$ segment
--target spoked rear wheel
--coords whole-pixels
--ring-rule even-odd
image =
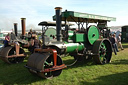
[[[98,39],[94,44],[93,49],[93,53],[94,53],[93,57],[94,61],[98,64],[102,64],[109,63],[111,59],[112,53],[112,47],[109,40],[107,39]]]

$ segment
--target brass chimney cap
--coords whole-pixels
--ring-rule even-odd
[[[55,7],[55,10],[61,10],[63,8],[61,7]]]
[[[21,18],[21,20],[27,19],[25,18]]]

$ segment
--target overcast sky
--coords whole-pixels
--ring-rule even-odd
[[[21,24],[20,26],[21,19],[19,18],[26,18],[26,23],[27,29],[33,28],[34,29],[40,29],[42,28],[38,26],[38,23],[42,21],[52,21],[52,17],[55,13],[54,7],[61,7],[63,8],[62,11],[65,11],[66,9],[70,11],[74,11],[78,12],[94,14],[106,16],[112,17],[116,17],[117,20],[114,22],[112,22],[108,23],[108,26],[113,26],[128,25],[128,0],[0,0],[0,29],[5,30],[10,30],[14,27],[13,24],[14,23],[18,23],[18,29],[21,29]]]

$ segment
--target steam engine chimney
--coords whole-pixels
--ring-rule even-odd
[[[14,23],[14,30],[16,37],[17,35],[17,23]]]
[[[55,8],[56,14],[56,29],[57,37],[57,41],[61,41],[61,15],[62,17],[61,12],[62,8],[61,7],[57,7]]]
[[[26,30],[25,22],[26,18],[21,18],[21,22],[22,30],[22,35],[24,38]]]

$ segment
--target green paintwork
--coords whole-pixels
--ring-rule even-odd
[[[100,28],[105,28],[107,26],[105,24],[101,24],[99,25],[98,23],[97,27]]]
[[[121,35],[122,33],[121,38],[123,42],[128,42],[128,32],[122,32]]]
[[[91,14],[85,13],[76,12],[70,11],[66,11],[68,12],[63,12],[62,18],[63,17],[67,17],[71,16],[75,17],[84,18],[94,19],[105,20],[116,21],[116,18],[104,16]]]
[[[83,33],[76,33],[74,36],[74,42],[86,42],[86,35]]]
[[[86,42],[87,40],[86,39],[86,35],[83,33],[75,33],[74,35],[74,31],[70,30],[68,32],[68,40],[72,40],[76,43],[81,42]]]
[[[128,32],[128,26],[127,25],[122,27],[120,28],[122,28],[122,32]]]
[[[48,28],[45,32],[45,36],[46,35],[51,39],[52,39],[54,38],[49,36],[52,35],[56,36],[56,29],[52,28]]]
[[[76,51],[80,51],[84,49],[85,48],[83,43],[70,43],[65,41],[64,43],[60,42],[53,42],[46,46],[55,46],[60,49],[65,49],[64,52],[67,53],[73,52]]]
[[[123,26],[121,27],[122,29],[121,28],[122,34],[121,32],[122,35],[121,36],[122,42],[128,42],[128,25]]]
[[[77,50],[80,51],[84,49],[84,44],[74,43],[70,43],[66,44],[66,53],[68,53],[73,52]]]
[[[88,35],[87,33],[88,40],[91,45],[93,45],[94,42],[98,39],[99,39],[99,31],[97,27],[95,26],[90,26],[88,30]]]
[[[73,40],[74,31],[68,30],[68,38],[69,40]]]
[[[105,58],[106,53],[103,54],[103,52],[102,54],[100,50],[99,52],[100,56],[100,60],[103,61]],[[106,51],[106,47],[104,43],[102,42],[100,46],[100,49],[105,49]]]
[[[104,21],[116,21],[116,18],[115,17],[107,17],[108,16],[94,15],[94,14],[88,14],[88,13],[80,13],[80,12],[74,12],[74,11],[65,11],[65,12],[62,12],[62,21],[64,21],[65,20],[65,16],[67,18],[67,21],[74,21],[75,20],[75,21],[77,21],[77,22],[83,22],[83,18],[88,19],[88,21],[90,23],[98,22],[99,20],[104,20]],[[53,20],[56,20],[56,16],[53,16]],[[74,20],[71,19],[74,19]],[[72,16],[70,17],[70,16]],[[71,18],[72,17],[72,18]],[[79,18],[79,19],[78,19]]]

